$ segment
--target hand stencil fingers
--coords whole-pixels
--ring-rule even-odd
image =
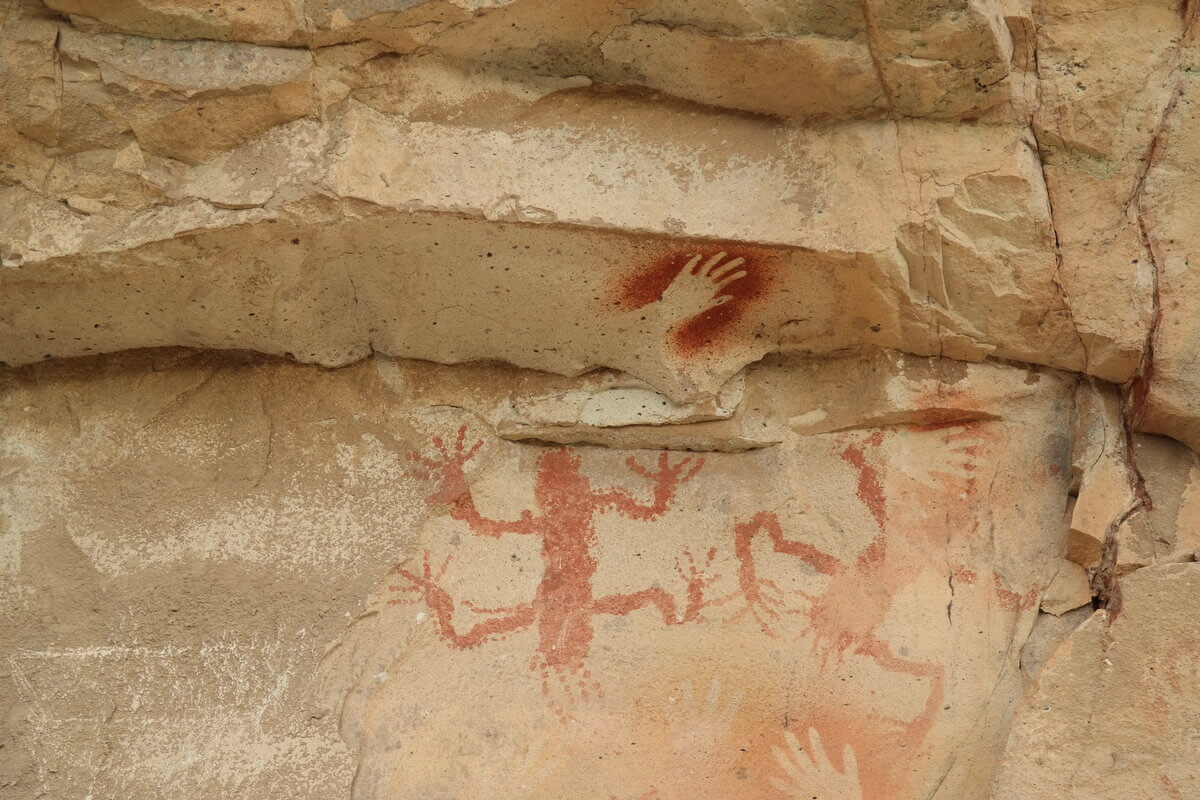
[[[737,257],[725,262],[728,255],[724,250],[708,258],[701,265],[702,254],[691,257],[684,267],[682,271],[689,274],[721,280],[728,276],[745,262],[745,257]]]
[[[843,749],[843,771],[846,776],[853,779],[857,785],[858,779],[859,772],[856,757],[853,750],[849,744],[846,744]]]
[[[743,270],[736,270],[729,273],[724,273],[721,277],[713,276],[718,290],[723,288],[730,284],[747,276],[747,271]]]
[[[693,270],[693,274],[697,274],[701,276],[708,276],[711,270],[725,258],[726,253],[723,251],[711,257],[701,266]]]
[[[809,728],[803,741],[790,731],[783,732],[784,744],[773,749],[781,774],[772,779],[772,784],[788,795],[805,798],[818,796],[824,800],[862,800],[862,791],[856,758],[850,745],[845,745],[842,753],[843,769],[839,771],[833,767],[826,754],[818,732],[815,728]]]
[[[833,768],[823,747],[819,733],[815,728],[809,728],[808,733],[810,744],[808,751],[809,757],[816,769],[822,773],[829,773]]]
[[[745,263],[745,258],[739,257],[728,262],[713,270],[709,277],[716,281],[723,282],[729,279],[736,279],[731,277],[736,273],[740,273],[737,277],[744,276],[747,272],[738,268]]]
[[[804,765],[803,749],[794,733],[787,731],[783,734],[788,748],[780,747],[774,748],[774,754],[777,762],[781,768],[791,779],[791,784],[801,784],[807,772]]]
[[[689,319],[740,297],[742,293],[736,287],[750,286],[755,273],[751,257],[731,256],[727,251],[713,252],[709,250],[700,254],[684,253],[682,267],[658,298],[677,315],[676,320]]]
[[[719,255],[718,259],[708,271],[707,277],[715,281],[735,270],[741,265],[745,263],[744,257],[737,257],[721,264],[721,260],[727,255],[723,252]]]

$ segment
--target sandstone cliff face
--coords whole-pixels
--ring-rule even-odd
[[[690,799],[973,800],[1200,797],[1193,600],[1200,535],[1200,277],[1200,21],[1187,0],[1112,7],[1083,0],[818,3],[769,0],[219,0],[9,0],[0,3],[0,563],[0,799],[12,798]]]

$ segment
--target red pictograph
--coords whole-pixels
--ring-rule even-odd
[[[597,567],[594,515],[612,510],[631,520],[652,521],[668,511],[679,487],[697,475],[704,461],[686,457],[672,464],[667,452],[659,454],[656,468],[647,468],[631,456],[626,462],[631,471],[650,482],[651,500],[643,503],[622,488],[595,490],[580,469],[580,457],[565,447],[546,451],[539,460],[533,489],[537,511],[524,510],[516,521],[487,519],[477,508],[463,467],[477,453],[483,442],[465,447],[466,426],[462,426],[452,447],[438,437],[432,438],[438,457],[411,455],[410,460],[440,485],[429,502],[452,505],[451,517],[466,523],[475,534],[494,538],[507,534],[537,536],[541,541],[544,573],[532,601],[507,608],[487,609],[467,605],[469,611],[492,616],[461,631],[455,624],[456,603],[441,583],[451,559],[447,558],[435,571],[427,551],[420,572],[401,567],[395,571],[408,582],[389,587],[393,591],[419,594],[436,621],[440,636],[454,648],[467,649],[535,625],[540,639],[533,667],[562,679],[571,674],[589,678],[583,667],[593,638],[593,618],[597,615],[625,615],[642,608],[656,608],[666,625],[680,625],[697,619],[704,605],[703,590],[719,577],[705,573],[717,553],[712,548],[699,561],[685,548],[675,566],[685,586],[686,600],[681,607],[672,593],[657,586],[630,593],[594,597],[592,579]]]
[[[664,303],[670,312],[678,315],[667,334],[667,343],[678,357],[688,358],[720,348],[728,343],[753,306],[769,294],[775,283],[775,254],[768,250],[736,242],[704,242],[689,250],[671,249],[619,277],[613,289],[614,306],[629,310],[642,309],[654,303]]]
[[[805,542],[788,539],[775,513],[760,512],[747,522],[735,524],[735,550],[738,560],[739,594],[745,604],[737,616],[751,615],[766,635],[775,636],[775,629],[784,614],[800,614],[807,618],[814,648],[826,661],[831,655],[839,659],[850,652],[872,659],[886,671],[930,681],[924,711],[904,724],[907,739],[915,745],[929,732],[945,696],[945,670],[941,664],[901,657],[877,633],[892,605],[894,595],[916,580],[924,568],[921,541],[926,532],[892,520],[875,455],[889,436],[881,430],[846,443],[840,457],[858,473],[856,494],[878,525],[878,533],[853,560],[841,560]],[[946,504],[948,495],[973,496],[977,485],[974,460],[979,453],[979,423],[949,423],[916,427],[920,433],[939,433],[941,446],[950,457],[927,499],[930,503]],[[817,573],[830,578],[824,591],[816,595],[800,591],[787,592],[770,579],[759,577],[753,549],[754,538],[766,536],[772,552],[801,559]],[[1023,594],[1011,591],[994,572],[994,597],[999,606],[1009,611],[1024,611],[1035,605],[1041,590],[1034,586]],[[977,574],[959,565],[951,578],[967,585],[976,582]],[[793,608],[789,593],[805,598],[805,606]]]
[[[543,574],[532,600],[505,608],[485,608],[455,600],[443,585],[450,557],[435,568],[427,550],[419,570],[396,567],[405,582],[390,586],[391,591],[417,595],[435,619],[439,636],[455,649],[469,649],[533,627],[539,639],[531,667],[541,673],[547,694],[550,676],[577,686],[581,697],[598,687],[585,668],[598,615],[624,616],[640,609],[654,609],[667,626],[697,621],[705,609],[739,600],[742,606],[728,621],[751,617],[766,636],[777,636],[784,615],[802,615],[822,664],[851,653],[874,661],[887,672],[928,681],[928,695],[922,712],[901,724],[906,742],[914,746],[927,735],[944,700],[946,674],[942,664],[899,655],[879,633],[896,595],[915,582],[929,563],[928,539],[942,539],[944,527],[925,529],[889,506],[881,471],[883,445],[895,431],[840,437],[839,457],[857,473],[855,494],[874,520],[878,533],[853,557],[838,558],[812,544],[789,537],[776,514],[765,510],[733,525],[733,552],[737,565],[737,589],[713,599],[705,593],[721,576],[710,572],[718,551],[713,546],[699,558],[682,548],[675,564],[685,598],[656,586],[633,592],[596,596],[592,582],[598,566],[595,515],[613,511],[630,520],[653,521],[669,511],[680,487],[700,473],[704,460],[659,453],[655,467],[647,467],[631,456],[626,462],[631,473],[647,481],[651,498],[643,502],[623,488],[596,489],[582,472],[580,456],[566,447],[545,450],[538,460],[533,489],[535,509],[522,511],[516,520],[495,520],[480,513],[464,469],[483,444],[478,441],[467,447],[465,425],[451,445],[434,436],[435,456],[409,455],[420,473],[438,484],[428,501],[451,506],[450,516],[481,536],[530,535],[540,539]],[[938,434],[935,446],[945,454],[929,475],[907,476],[911,500],[945,505],[953,495],[966,520],[978,481],[974,466],[985,436],[980,422],[916,427],[914,434]],[[824,580],[821,592],[789,590],[761,575],[757,561],[766,545],[771,553],[801,560]],[[1023,611],[1035,605],[1040,590],[1035,587],[1023,594],[1010,590],[994,572],[994,599],[1004,610]],[[951,581],[975,585],[979,576],[964,566],[952,566]],[[488,618],[459,627],[458,607]]]
[[[886,671],[929,680],[930,686],[925,707],[918,717],[903,724],[914,744],[925,737],[944,698],[944,669],[940,664],[897,657],[889,643],[876,634],[891,605],[893,592],[912,579],[915,570],[887,562],[884,534],[880,534],[849,564],[806,543],[787,539],[775,514],[761,511],[749,521],[736,526],[735,543],[739,564],[740,593],[746,605],[736,616],[752,615],[765,635],[776,636],[775,627],[783,614],[800,614],[807,617],[814,650],[822,654],[823,664],[831,655],[839,659],[849,652],[872,659]],[[818,595],[797,591],[807,602],[806,608],[792,608],[787,599],[787,593],[772,581],[757,576],[752,544],[753,538],[762,533],[769,538],[773,552],[796,557],[810,565],[818,573],[832,578],[826,590]]]

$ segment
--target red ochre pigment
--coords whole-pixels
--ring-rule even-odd
[[[771,251],[735,243],[716,242],[690,248],[675,248],[640,266],[632,273],[621,278],[617,285],[614,304],[626,310],[639,309],[659,300],[690,260],[700,254],[702,264],[711,257],[723,252],[729,260],[741,257],[745,261],[739,268],[747,274],[729,285],[721,292],[732,296],[732,300],[687,319],[672,331],[669,343],[679,357],[690,357],[729,343],[738,322],[754,304],[768,293],[774,282],[774,268]]]
[[[668,626],[696,621],[704,605],[703,590],[711,581],[685,548],[677,569],[686,586],[687,604],[680,608],[673,593],[656,586],[632,593],[595,597],[592,580],[597,567],[594,516],[611,510],[634,521],[654,521],[669,510],[679,486],[691,480],[702,468],[704,461],[688,456],[673,462],[668,452],[660,452],[656,469],[646,467],[631,456],[626,463],[631,472],[650,481],[651,502],[641,502],[623,488],[596,490],[582,473],[579,455],[567,448],[547,449],[539,459],[534,488],[536,511],[526,509],[516,521],[487,519],[477,508],[463,468],[483,444],[465,447],[466,426],[461,426],[453,446],[434,436],[439,457],[409,456],[421,472],[440,479],[440,488],[431,498],[438,503],[452,503],[451,518],[466,523],[475,534],[496,538],[504,534],[532,535],[541,539],[544,573],[534,598],[511,607],[493,609],[469,608],[477,613],[503,615],[479,622],[461,632],[455,624],[456,602],[440,584],[451,559],[434,569],[427,550],[419,572],[400,566],[394,571],[408,582],[388,587],[392,591],[418,594],[435,618],[441,637],[454,648],[465,650],[529,627],[536,627],[539,635],[538,653],[530,667],[542,673],[544,693],[548,694],[551,671],[561,680],[568,675],[583,675],[577,686],[583,693],[599,684],[587,684],[584,666],[594,633],[593,618],[598,615],[623,616],[642,608],[655,608]],[[703,567],[712,564],[716,549],[708,552]]]

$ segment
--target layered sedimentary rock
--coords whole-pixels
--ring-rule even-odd
[[[1164,1],[1114,7],[1082,0],[834,3],[547,0],[11,1],[0,6],[0,675],[0,799],[226,797],[661,800],[678,797],[852,800],[1191,797],[1200,760],[1188,741],[1196,633],[1189,612],[1200,535],[1200,378],[1192,264],[1198,262],[1197,6]]]
[[[1012,102],[993,124],[948,124],[947,117],[981,114],[983,97],[1012,100],[1029,64],[1013,66],[1008,26],[978,9],[944,9],[947,43],[962,40],[979,65],[938,60],[932,40],[919,49],[899,9],[847,13],[832,54],[861,39],[862,69],[889,89],[869,90],[871,114],[858,103],[820,111],[740,104],[681,90],[640,72],[631,53],[617,59],[630,74],[608,74],[603,53],[633,46],[648,57],[718,59],[732,84],[756,86],[764,68],[698,52],[695,37],[737,53],[816,44],[832,36],[820,19],[765,19],[740,38],[708,32],[685,8],[662,8],[655,23],[633,9],[583,17],[563,31],[519,2],[462,20],[416,51],[371,40],[307,50],[235,42],[168,43],[123,34],[81,33],[61,22],[19,19],[10,26],[23,45],[40,35],[46,71],[62,68],[61,89],[41,107],[42,139],[15,113],[28,171],[53,170],[50,153],[80,151],[49,193],[32,173],[8,189],[4,318],[13,321],[0,356],[9,363],[143,346],[176,345],[249,348],[325,364],[346,364],[372,351],[445,361],[493,358],[571,375],[601,365],[646,379],[677,399],[696,399],[768,351],[825,352],[868,344],[977,360],[988,355],[1083,370],[1086,359],[1057,279],[1050,214],[1034,139]],[[714,282],[688,279],[690,259],[724,254],[742,266],[722,308],[713,308]],[[787,57],[817,96],[846,102],[846,69],[831,55],[829,81],[812,83],[812,68]],[[985,81],[992,88],[950,115],[951,85]],[[527,38],[539,34],[562,50],[561,61],[529,62]],[[107,23],[126,30],[155,23],[118,14]],[[539,22],[516,35],[506,18],[522,13]],[[608,84],[631,82],[669,95],[612,90]],[[674,81],[695,73],[683,64],[663,64]],[[1104,377],[1128,379],[1137,364],[1127,363]],[[599,48],[565,42],[604,36]],[[747,117],[746,109],[783,117]],[[771,70],[790,86],[801,81]]]
[[[546,377],[499,368],[457,368],[375,360],[335,373],[283,364],[183,354],[36,368],[5,386],[14,458],[12,520],[23,544],[5,558],[19,585],[38,589],[11,665],[31,720],[21,741],[41,764],[64,764],[43,779],[48,790],[67,795],[91,783],[112,794],[155,796],[154,784],[174,775],[196,791],[279,790],[312,769],[323,775],[306,793],[346,793],[354,764],[356,797],[491,797],[500,785],[521,796],[685,796],[708,784],[712,796],[805,787],[804,750],[818,740],[837,769],[815,780],[856,782],[864,797],[923,796],[941,783],[948,796],[969,796],[1004,746],[1006,713],[1021,691],[1019,651],[1064,545],[1062,500],[1070,484],[1072,378],[1060,373],[902,356],[766,362],[746,375],[746,389],[783,421],[778,445],[733,453],[550,446],[497,439],[488,421],[545,396]],[[124,607],[131,615],[106,646],[89,645]],[[713,424],[682,421],[678,435]]]

